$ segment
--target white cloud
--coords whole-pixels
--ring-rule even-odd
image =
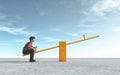
[[[79,27],[90,28],[94,27],[94,25],[89,25],[91,24],[87,25],[89,24],[80,24],[82,25],[77,25],[77,27]]]
[[[22,17],[17,15],[8,15],[1,12],[0,13],[0,27],[1,25],[4,26],[13,26],[15,22],[16,23],[18,24],[19,20],[22,20]]]
[[[0,31],[3,31],[13,35],[25,35],[30,36],[28,35],[33,35],[36,33],[32,32],[32,33],[28,31],[26,31],[27,28],[23,26],[22,26],[19,28],[17,28],[17,26],[20,25],[18,23],[20,19],[21,21],[22,17],[21,16],[15,15],[8,15],[1,12],[3,11],[0,11]],[[16,25],[13,24],[16,23],[18,24],[19,25]],[[13,25],[16,26],[14,28]],[[0,9],[1,9],[1,8],[0,7]]]
[[[90,15],[90,13],[85,11],[80,11],[85,15]]]
[[[61,40],[59,39],[49,37],[44,37],[42,38],[48,42],[57,42]]]
[[[92,10],[94,12],[99,15],[103,15],[107,12],[112,12],[119,11],[120,9],[120,0],[101,0],[99,1],[95,4],[93,5]]]
[[[90,30],[85,30],[80,32],[85,34],[89,33],[87,34],[92,34],[96,33],[96,31]]]
[[[43,7],[42,3],[38,2],[37,4],[37,2],[34,4],[36,9],[38,12],[40,16],[45,16],[51,14],[52,11],[48,9],[43,9]]]
[[[82,30],[84,31],[80,31],[75,33],[64,33],[67,35],[75,37],[80,37],[84,34],[93,34],[97,32],[93,30]]]
[[[25,35],[31,35],[31,33],[27,31],[25,31],[25,27],[17,28],[8,27],[4,26],[0,26],[0,31],[2,31],[15,35],[20,35],[18,34],[22,35],[20,34]]]
[[[1,5],[0,7],[0,11],[2,11],[4,9]]]
[[[64,33],[67,35],[76,37],[80,37],[80,33]]]
[[[38,12],[39,11],[40,16],[45,16],[50,14],[52,12],[48,10],[40,10],[39,8]]]
[[[20,16],[17,15],[13,17],[16,19],[20,20],[24,19]]]
[[[21,43],[24,43],[28,41],[28,39],[18,39],[14,41]]]
[[[62,28],[58,27],[54,28],[49,29],[52,31],[58,32],[62,32]]]
[[[3,14],[0,13],[0,20],[2,20],[6,19],[7,16]]]
[[[17,28],[13,27],[13,24],[19,22],[16,20],[20,20],[23,19],[19,16],[11,16],[13,17],[9,16],[8,16],[4,14],[0,13],[0,23],[1,23],[0,27],[0,31],[2,31],[15,35],[29,35],[33,34],[25,30],[27,28],[25,27]],[[7,18],[10,18],[10,20],[7,20]],[[5,21],[7,22],[4,22]],[[11,28],[11,26],[12,26],[12,27]]]
[[[117,27],[113,27],[112,30],[114,32],[120,32],[120,26],[115,26]]]
[[[10,46],[10,44],[6,43],[0,43],[0,46]]]

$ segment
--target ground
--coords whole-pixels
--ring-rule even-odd
[[[112,59],[114,58],[108,58],[110,59],[106,58],[75,58],[77,59],[70,58],[66,61],[68,62],[58,62],[58,59],[54,58],[50,59],[52,58],[36,58],[37,62],[32,63],[28,62],[28,59],[18,58],[0,58],[0,75],[120,75],[120,59],[116,58]]]

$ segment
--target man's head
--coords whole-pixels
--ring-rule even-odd
[[[33,36],[32,36],[28,39],[32,42],[36,41],[35,40],[35,37]]]

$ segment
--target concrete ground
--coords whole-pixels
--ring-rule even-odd
[[[51,58],[49,59],[45,58],[44,60],[43,58],[35,59],[38,61],[33,63],[28,62],[28,59],[13,58],[7,59],[9,58],[0,58],[0,75],[120,75],[120,59],[115,58],[113,59],[108,58],[110,59],[104,58],[104,59],[102,58],[100,59],[94,58],[95,59],[91,58],[93,59],[87,58],[80,58],[72,59],[72,58],[67,60],[67,62],[58,62],[58,59],[51,59]]]

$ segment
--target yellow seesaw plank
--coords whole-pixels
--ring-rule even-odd
[[[70,45],[75,44],[80,42],[84,42],[85,41],[94,39],[99,37],[101,36],[96,35],[98,36],[89,37],[91,38],[86,38],[84,34],[83,37],[83,39],[71,42],[70,42],[65,45]],[[38,53],[50,50],[57,48],[59,48],[59,46],[54,46],[49,48],[48,48],[36,51],[35,53]],[[30,54],[25,54],[22,56],[26,56]]]

